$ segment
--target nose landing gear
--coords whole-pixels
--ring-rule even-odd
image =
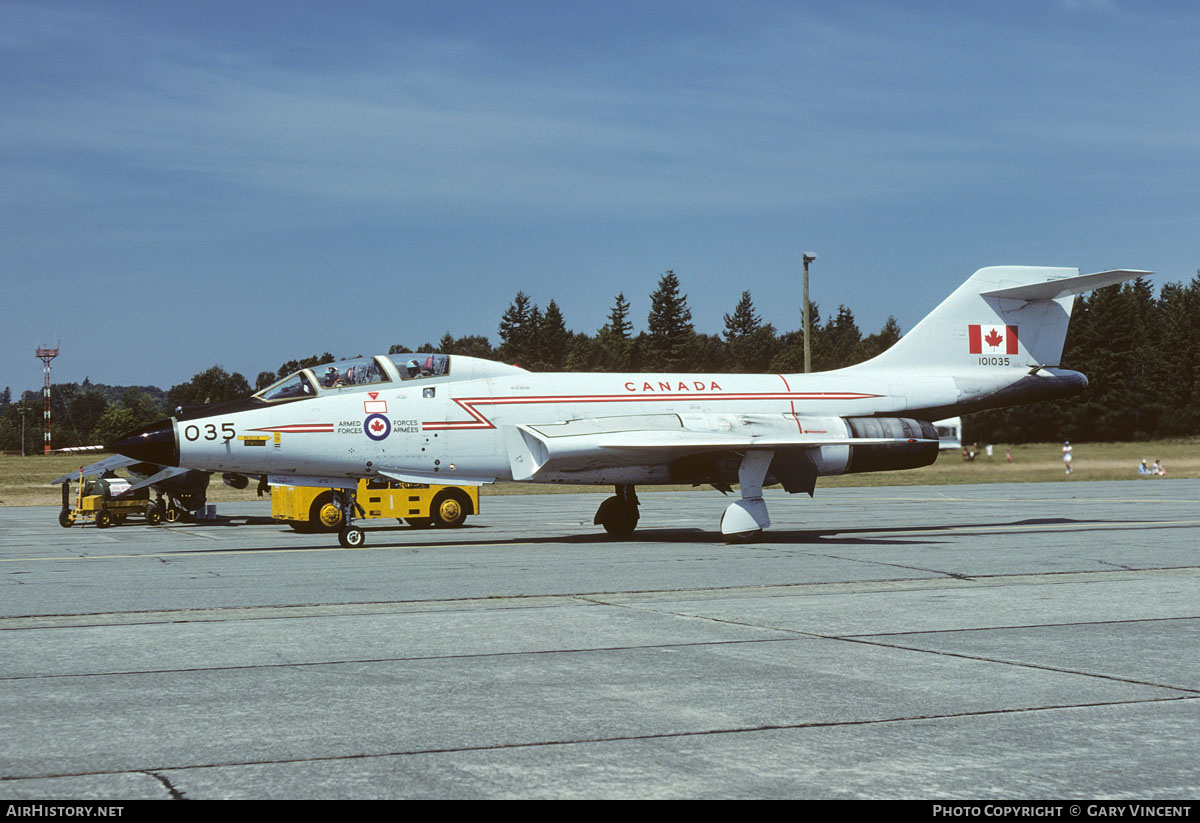
[[[365,534],[363,530],[353,524],[356,515],[361,515],[365,512],[356,500],[356,493],[354,489],[342,489],[335,492],[334,503],[340,507],[342,516],[342,527],[339,531],[339,544],[345,548],[359,548],[365,543]]]

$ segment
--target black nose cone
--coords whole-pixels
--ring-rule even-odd
[[[165,419],[146,425],[127,433],[108,446],[107,449],[127,457],[164,466],[179,466],[179,450],[172,419]]]

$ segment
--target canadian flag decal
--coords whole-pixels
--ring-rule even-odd
[[[968,325],[969,350],[971,354],[978,354],[989,353],[998,353],[1000,346],[1004,344],[1005,354],[1018,354],[1018,327],[1014,325],[999,326],[995,325]]]

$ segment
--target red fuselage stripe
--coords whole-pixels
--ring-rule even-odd
[[[478,405],[507,405],[530,404],[661,402],[688,400],[727,401],[761,401],[765,400],[790,401],[793,414],[795,400],[853,400],[874,398],[880,395],[849,392],[795,392],[787,391],[772,393],[713,393],[614,395],[501,397],[451,398],[473,419],[464,421],[438,421],[424,422],[421,427],[426,430],[492,429],[495,425],[474,407]]]

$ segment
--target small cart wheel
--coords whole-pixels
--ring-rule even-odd
[[[455,528],[461,526],[470,512],[471,506],[469,499],[461,491],[451,489],[442,492],[434,499],[431,511],[434,526],[442,528]]]
[[[95,523],[98,528],[106,528],[112,525],[113,521],[113,515],[107,509],[99,509],[95,515]]]
[[[59,512],[58,521],[63,528],[69,528],[73,525],[75,518],[72,512],[64,509]]]
[[[146,520],[148,525],[159,525],[162,520],[162,514],[156,505],[152,504],[146,507]]]

